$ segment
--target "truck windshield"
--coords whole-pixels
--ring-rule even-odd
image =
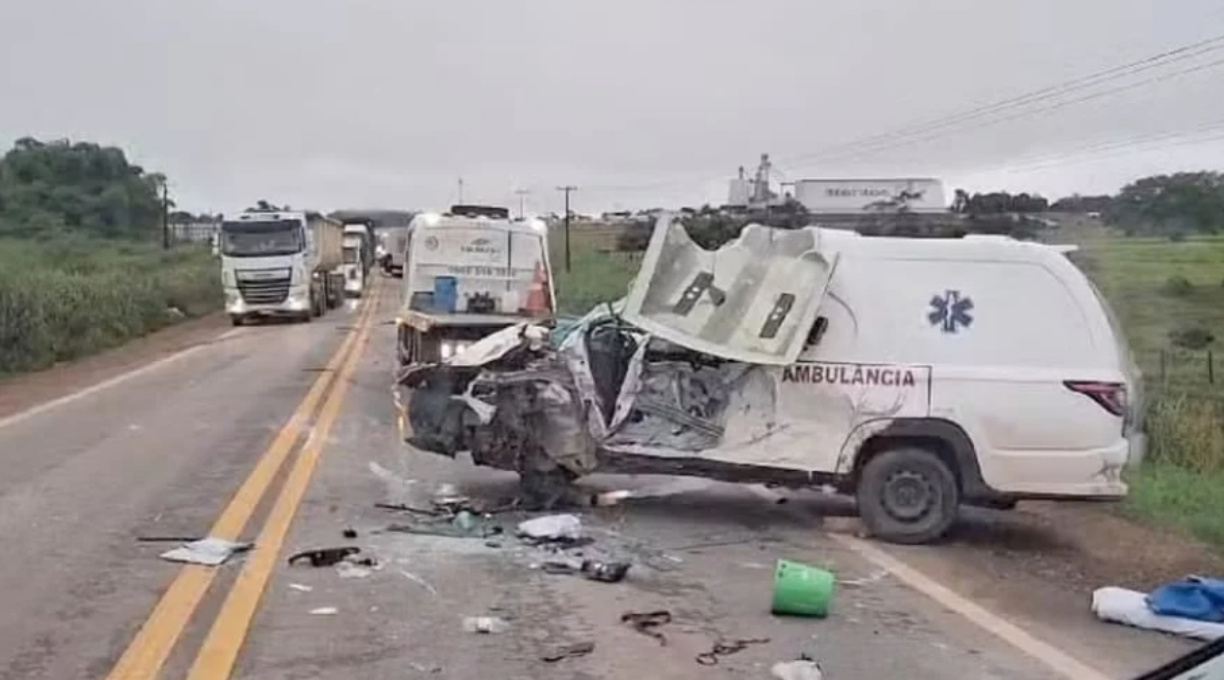
[[[294,220],[279,220],[275,221],[245,222],[223,222],[221,229],[221,251],[223,255],[238,257],[289,255],[303,251],[304,241],[301,222]]]

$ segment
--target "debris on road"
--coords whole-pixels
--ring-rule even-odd
[[[420,577],[401,568],[400,573],[410,580],[420,585],[427,590],[434,596],[438,596],[438,592],[435,587]]]
[[[333,566],[343,561],[350,556],[361,552],[360,547],[350,546],[307,550],[288,557],[288,564],[292,566],[303,560],[308,561],[313,568]]]
[[[1150,607],[1148,594],[1117,587],[1103,587],[1094,591],[1092,597],[1091,610],[1100,620],[1202,640],[1208,641],[1224,638],[1224,623],[1203,621],[1180,617],[1157,614]]]
[[[200,536],[139,536],[135,539],[139,542],[164,542],[187,543],[191,543],[203,540],[208,537]]]
[[[593,560],[585,560],[582,564],[580,570],[588,579],[608,583],[617,583],[624,579],[631,565],[626,562],[604,562]]]
[[[463,627],[465,631],[470,633],[493,634],[505,632],[509,628],[509,624],[502,619],[495,617],[482,616],[480,617],[466,617],[463,622]]]
[[[372,574],[372,569],[367,567],[358,565],[348,561],[341,561],[336,566],[339,577],[344,579],[357,578],[364,578]]]
[[[790,615],[823,618],[827,616],[834,592],[836,579],[832,573],[826,570],[800,563],[783,560],[778,560],[775,571],[771,612],[776,615]]]
[[[222,564],[235,554],[247,551],[253,547],[253,543],[242,543],[212,537],[183,544],[179,547],[161,554],[161,558],[168,561],[189,563],[210,566],[217,566]]]
[[[333,615],[339,612],[336,607],[321,607],[313,609],[308,612],[313,615]]]
[[[342,536],[346,539],[354,539],[358,538],[358,533],[355,529],[349,528],[343,529]]]
[[[656,629],[671,622],[672,616],[668,610],[659,610],[649,612],[627,612],[621,615],[621,622],[631,625],[638,632],[657,639],[661,645],[667,645],[667,640],[663,633]]]
[[[436,509],[429,509],[416,507],[401,503],[375,503],[373,507],[381,509],[410,512],[432,516],[440,514]]]
[[[307,585],[296,583],[289,583],[288,586],[290,589],[295,590],[301,592],[309,592],[313,591],[313,587]]]
[[[718,665],[720,656],[728,656],[739,652],[751,645],[758,644],[765,644],[770,642],[770,638],[753,638],[749,639],[739,639],[728,641],[719,641],[713,644],[710,650],[697,655],[695,660],[702,665]]]
[[[504,530],[501,526],[487,521],[483,517],[479,518],[466,511],[462,511],[451,518],[440,518],[436,521],[413,524],[390,524],[383,531],[455,538],[471,538],[488,539],[502,534]]]
[[[595,642],[591,641],[582,642],[558,646],[551,649],[540,656],[540,659],[545,662],[551,663],[570,658],[574,658],[587,655],[594,651],[595,647]]]
[[[517,528],[518,535],[536,542],[573,542],[583,539],[581,521],[576,515],[568,514],[560,515],[550,515],[534,518],[520,523]]]
[[[771,676],[780,680],[822,680],[823,676],[822,670],[818,663],[804,654],[799,660],[775,663],[771,668]]]

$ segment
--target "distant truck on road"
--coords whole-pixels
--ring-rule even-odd
[[[351,297],[360,297],[364,294],[373,260],[373,238],[371,232],[371,226],[367,221],[345,223],[344,228],[343,256],[344,290],[345,294]]]
[[[344,296],[343,249],[343,223],[312,211],[251,211],[222,221],[219,241],[222,266],[222,279],[226,300],[226,310],[235,326],[254,318],[289,317],[306,322],[341,304]]]
[[[384,273],[396,277],[402,277],[405,265],[405,253],[408,246],[408,233],[411,226],[405,225],[392,225],[378,228],[379,244],[382,250],[380,265]]]
[[[398,357],[400,365],[445,359],[485,336],[519,322],[550,323],[555,315],[555,301],[545,222],[537,219],[512,220],[505,210],[456,205],[446,214],[423,213],[414,218],[407,232],[402,306],[398,319]]]

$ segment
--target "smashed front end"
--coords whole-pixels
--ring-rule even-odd
[[[548,329],[521,323],[488,336],[443,362],[407,366],[396,379],[395,392],[402,438],[415,448],[451,457],[466,451],[475,464],[519,472],[530,490],[545,493],[559,483],[593,472],[596,462],[594,443],[586,425],[587,409],[572,376],[560,356],[546,344]]]
[[[523,324],[505,329],[436,364],[406,366],[397,380],[396,391],[404,439],[417,448],[452,457],[469,451],[474,463],[519,472],[527,488],[547,487],[596,471],[690,474],[736,481],[755,473],[769,479],[769,469],[790,456],[771,445],[777,435],[802,439],[800,429],[779,421],[778,386],[783,366],[793,363],[806,344],[835,264],[819,255],[814,230],[782,231],[750,224],[737,240],[713,252],[698,247],[678,223],[661,220],[627,299],[597,308],[564,331]]]

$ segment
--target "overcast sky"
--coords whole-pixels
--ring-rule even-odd
[[[1224,166],[1222,140],[1158,147],[1143,154],[1124,146],[1087,161],[1075,153],[1164,132],[1192,131],[1224,120],[1224,65],[1178,76],[1169,74],[1224,58],[1224,50],[1109,85],[1157,81],[1038,115],[1017,108],[1003,124],[967,123],[873,153],[820,153],[830,147],[934,119],[1224,34],[1224,7],[1216,0],[453,0],[209,0],[189,3],[160,0],[0,0],[0,144],[23,136],[66,137],[121,145],[139,164],[168,173],[180,205],[193,210],[230,211],[263,199],[322,209],[349,207],[439,208],[455,201],[461,176],[466,200],[516,205],[515,188],[531,189],[530,209],[559,210],[558,184],[577,184],[574,207],[582,212],[725,201],[727,181],[741,164],[752,168],[761,152],[772,153],[781,177],[938,176],[952,189],[1032,189],[1051,195],[1111,191],[1139,174]]]

